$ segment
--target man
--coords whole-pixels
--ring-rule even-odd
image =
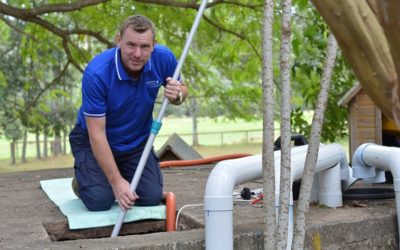
[[[75,176],[79,191],[79,196],[90,211],[100,211],[107,210],[117,201],[122,209],[129,209],[134,205],[147,206],[158,205],[162,197],[163,178],[153,149],[149,156],[135,193],[130,192],[130,184],[150,132],[153,119],[152,114],[155,101],[160,86],[164,84],[164,96],[168,98],[171,103],[180,105],[188,94],[188,90],[184,83],[171,79],[177,64],[176,56],[166,47],[155,44],[155,27],[149,19],[141,15],[136,15],[128,18],[124,21],[116,38],[117,48],[110,49],[96,56],[86,67],[82,80],[82,105],[79,111],[76,125],[70,135],[70,142],[72,151],[75,158]]]

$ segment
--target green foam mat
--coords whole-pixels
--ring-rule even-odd
[[[98,212],[89,211],[78,197],[73,192],[71,183],[73,178],[62,178],[60,179],[42,180],[40,183],[42,190],[46,193],[49,198],[60,210],[68,219],[69,229],[82,229],[108,226],[115,225],[121,210],[116,202],[110,210]],[[124,222],[130,222],[148,219],[166,219],[166,210],[165,205],[160,205],[158,206],[151,206],[143,207],[135,206],[130,209],[126,214]]]

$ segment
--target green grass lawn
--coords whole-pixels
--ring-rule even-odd
[[[198,118],[198,125],[199,141],[200,145],[212,146],[216,146],[228,144],[248,143],[253,141],[257,142],[261,142],[262,134],[262,121],[254,121],[250,122],[242,120],[231,121],[220,117],[215,119],[207,118]],[[163,120],[163,125],[154,143],[155,149],[160,148],[173,133],[177,133],[184,141],[191,145],[192,143],[192,119],[189,117],[176,118],[178,117],[168,117]],[[239,131],[251,131],[247,133]],[[259,130],[257,131],[252,131],[250,130]],[[230,131],[236,131],[234,132],[228,132]]]
[[[71,154],[67,155],[58,156],[54,157],[49,157],[45,159],[38,160],[34,158],[28,158],[26,163],[18,162],[14,165],[11,165],[10,159],[0,159],[0,173],[27,171],[46,169],[64,168],[73,166],[73,158]],[[193,147],[198,152],[205,158],[207,157],[223,155],[235,153],[241,153],[256,154],[261,153],[261,144],[241,144],[235,145],[213,146],[205,146]]]
[[[204,118],[200,118],[198,124],[199,139],[200,145],[193,148],[204,157],[215,156],[236,153],[261,154],[262,150],[262,121],[249,122],[241,120],[231,121],[221,118],[216,119]],[[9,141],[0,138],[0,173],[5,172],[23,171],[45,169],[73,167],[73,158],[70,154],[63,156],[51,157],[40,160],[35,159],[36,152],[35,149],[35,143],[28,144],[27,155],[27,162],[21,163],[19,157],[15,165],[10,164],[10,151]],[[185,117],[181,118],[171,117],[167,117],[163,119],[163,125],[154,143],[154,147],[157,151],[173,133],[178,133],[190,146],[192,143],[192,122],[191,118]],[[348,151],[347,139],[345,138],[337,142]],[[243,131],[246,130],[259,130],[247,133],[245,132],[228,132],[231,131]],[[30,135],[28,141],[34,141],[34,135]],[[275,131],[275,137],[279,136],[279,131]],[[213,134],[202,134],[206,132],[213,132]],[[17,150],[20,156],[21,149]],[[67,145],[68,150],[69,152],[69,145]]]
[[[214,119],[208,118],[198,118],[198,133],[205,133],[209,132],[217,134],[199,134],[199,141],[201,145],[211,145],[234,144],[245,142],[246,144],[245,136],[247,136],[250,141],[260,142],[261,140],[262,121],[249,122],[242,120],[231,121],[221,118]],[[159,149],[173,133],[179,134],[188,144],[192,145],[192,119],[189,117],[183,117],[179,118],[175,117],[165,117],[163,120],[163,125],[154,143],[155,149]],[[6,159],[10,158],[10,142],[4,138],[0,137],[0,159]],[[36,152],[35,135],[29,133],[28,137],[27,152],[27,157],[36,157]],[[245,132],[227,133],[227,131],[242,131],[245,130],[259,130],[245,134]],[[17,154],[21,156],[22,144],[20,140],[18,143]],[[48,141],[51,142],[54,138],[49,138]],[[69,151],[69,145],[67,145],[67,151]],[[220,133],[224,133],[222,137]],[[50,151],[50,143],[48,147]]]
[[[69,155],[58,156],[54,157],[54,156],[39,160],[34,158],[28,158],[26,162],[22,162],[18,161],[15,165],[12,165],[9,159],[0,159],[0,173],[27,171],[46,169],[64,168],[73,166],[73,159],[72,155],[68,154]]]
[[[221,134],[199,135],[199,141],[201,145],[195,149],[204,157],[212,156],[235,153],[249,153],[253,154],[261,151],[261,132],[252,132],[247,135],[259,143],[248,143],[243,139],[245,135],[244,132],[231,134],[225,132],[227,131],[256,130],[262,130],[262,121],[248,122],[242,120],[232,121],[221,118],[214,119],[206,118],[200,118],[198,121],[198,130],[200,133],[209,132],[224,132],[222,143],[221,138]],[[40,160],[35,159],[36,153],[36,146],[34,142],[34,135],[30,134],[28,138],[27,158],[27,162],[21,163],[19,158],[16,165],[10,165],[10,142],[0,137],[0,172],[7,172],[57,168],[72,167],[73,163],[73,159],[71,155],[52,157]],[[163,125],[155,141],[154,146],[157,151],[173,133],[179,134],[190,146],[192,143],[192,136],[188,134],[192,133],[192,120],[188,117],[176,118],[178,117],[165,117],[163,120]],[[17,151],[20,157],[21,152],[21,143]],[[67,147],[69,153],[69,144]],[[50,137],[49,141],[53,140]]]

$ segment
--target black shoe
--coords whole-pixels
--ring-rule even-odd
[[[73,191],[78,198],[80,198],[79,193],[79,187],[75,177],[73,177],[72,181],[71,185],[72,183],[72,187]]]

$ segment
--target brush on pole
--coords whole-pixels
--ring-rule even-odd
[[[158,115],[157,119],[153,122],[150,135],[147,141],[143,152],[138,164],[136,171],[134,175],[129,189],[133,192],[135,192],[137,186],[148,158],[150,152],[153,146],[154,141],[157,134],[161,127],[161,122],[164,115],[169,102],[168,98],[164,97],[161,108]],[[174,72],[173,79],[177,81],[181,71],[182,67],[187,55],[190,46],[197,29],[206,6],[208,0],[203,0],[200,6],[194,22],[193,24],[177,66]],[[118,219],[114,227],[112,232],[111,237],[115,237],[118,236],[126,215],[127,211],[121,209]]]

